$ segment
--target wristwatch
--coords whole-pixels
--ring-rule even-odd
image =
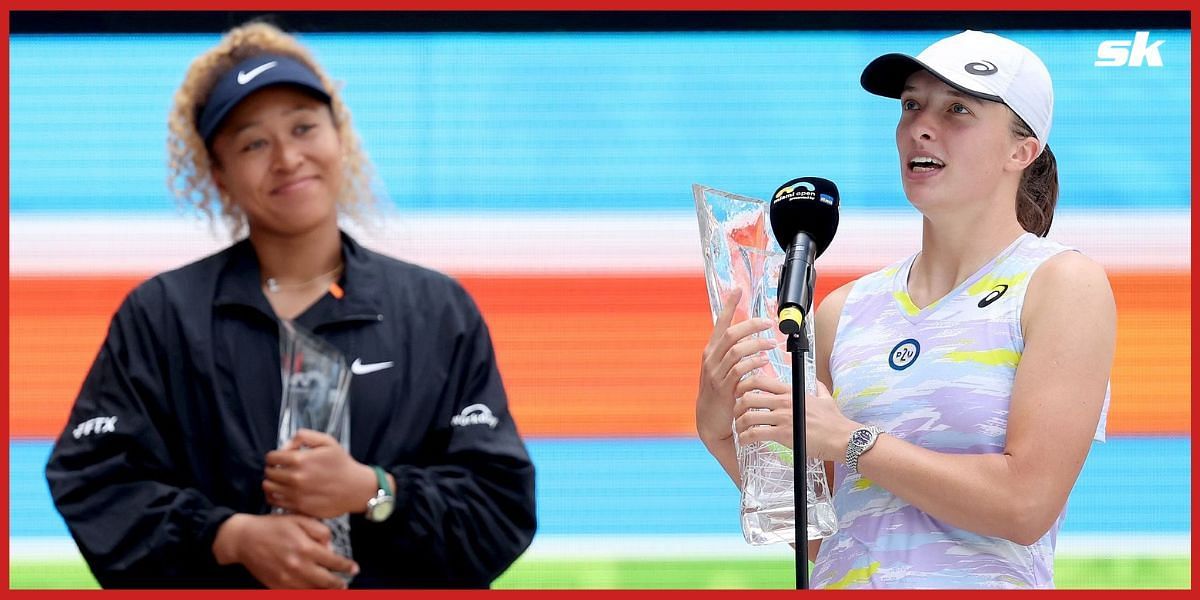
[[[875,443],[881,431],[878,427],[872,426],[866,426],[854,430],[850,435],[846,451],[846,465],[849,470],[854,473],[858,473],[858,461],[861,455],[868,451]]]
[[[393,492],[390,488],[386,472],[380,466],[372,465],[377,477],[379,488],[375,496],[367,501],[367,506],[364,517],[368,520],[374,522],[382,522],[389,518],[394,509],[395,503]]]

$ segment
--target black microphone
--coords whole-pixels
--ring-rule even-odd
[[[775,191],[770,208],[770,217],[773,233],[780,246],[787,251],[777,293],[779,330],[788,335],[800,333],[803,321],[810,313],[815,277],[813,263],[827,248],[836,232],[839,218],[838,208],[840,203],[836,185],[829,180],[815,177],[801,177],[787,182]]]

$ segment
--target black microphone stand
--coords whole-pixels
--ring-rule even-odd
[[[809,589],[808,549],[807,542],[807,463],[805,445],[805,379],[804,356],[809,350],[808,341],[803,324],[799,332],[788,334],[786,347],[792,357],[793,427],[793,484],[796,556],[795,568],[796,574],[796,589]]]

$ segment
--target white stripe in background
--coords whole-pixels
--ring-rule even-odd
[[[747,545],[739,535],[537,535],[524,556],[531,560],[572,559],[783,559],[794,557],[794,551],[786,544],[755,546]],[[1134,557],[1145,558],[1190,557],[1190,534],[1153,534],[1121,533],[1112,535],[1086,534],[1059,535],[1056,556],[1060,558],[1113,558]],[[80,555],[73,541],[68,537],[15,537],[10,539],[10,560],[31,562],[74,559]]]
[[[74,541],[69,537],[12,537],[9,541],[9,553],[10,563],[14,561],[51,561],[73,559],[81,556]]]
[[[1141,534],[1134,532],[1127,534],[1103,535],[1099,534],[1082,534],[1060,535],[1056,543],[1056,556],[1067,558],[1100,558],[1117,556],[1144,557],[1191,557],[1191,535],[1186,533],[1164,534]]]
[[[423,212],[379,218],[370,230],[348,225],[348,230],[364,245],[399,258],[453,274],[565,275],[644,274],[702,274],[697,220],[689,213],[552,213],[538,212],[465,215]],[[228,236],[191,217],[34,214],[10,215],[10,273],[17,276],[86,274],[147,275],[180,266],[227,246]],[[1190,216],[1188,212],[1063,212],[1055,216],[1052,239],[1078,248],[1111,271],[1162,270],[1190,270]],[[842,214],[838,236],[817,264],[822,271],[867,272],[908,256],[918,248],[922,222],[916,213],[846,212]]]
[[[752,547],[737,535],[541,535],[535,537],[527,553],[529,558],[545,559],[562,558],[758,558],[791,558],[795,552],[787,543]],[[1149,557],[1190,557],[1190,534],[1147,534],[1129,533],[1120,535],[1080,534],[1060,535],[1057,541],[1056,556],[1062,558]]]

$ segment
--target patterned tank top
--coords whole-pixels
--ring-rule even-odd
[[[1024,345],[1020,319],[1027,286],[1036,269],[1049,258],[1071,248],[1026,233],[943,298],[920,310],[907,292],[908,275],[915,256],[855,281],[840,316],[830,361],[834,397],[846,416],[858,422],[874,425],[895,437],[931,450],[949,453],[1002,453],[1004,448],[1012,386]],[[812,588],[1052,588],[1055,539],[1066,512],[1065,508],[1048,532],[1029,547],[1002,538],[979,535],[941,522],[837,463],[833,504],[839,519],[839,531],[822,544],[811,579]],[[1102,442],[1110,395],[1107,390],[1095,439]]]

